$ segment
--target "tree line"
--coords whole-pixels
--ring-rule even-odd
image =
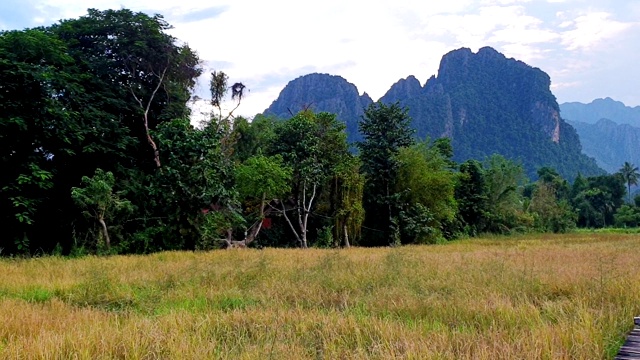
[[[87,15],[46,27],[0,32],[0,220],[4,226],[0,238],[0,254],[66,253],[144,253],[167,250],[255,246],[309,247],[368,246],[433,243],[480,234],[540,231],[564,232],[576,227],[637,226],[640,221],[639,198],[632,205],[630,189],[638,180],[638,168],[627,163],[618,174],[578,178],[571,184],[550,168],[539,168],[537,181],[528,183],[522,166],[497,154],[482,161],[454,162],[451,142],[447,139],[415,139],[406,107],[376,103],[368,107],[358,127],[364,139],[356,144],[348,144],[344,126],[334,114],[303,111],[283,120],[258,115],[252,121],[232,115],[244,96],[244,83],[231,84],[225,72],[213,72],[210,79],[211,105],[214,110],[201,126],[192,126],[188,104],[197,78],[204,72],[199,58],[194,51],[166,33],[170,26],[160,15],[150,16],[125,10],[89,10]]]

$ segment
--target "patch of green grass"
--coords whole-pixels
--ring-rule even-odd
[[[37,288],[33,288],[27,289],[25,291],[18,294],[18,298],[20,298],[29,302],[42,303],[48,301],[54,297],[54,292],[46,289],[35,287]]]

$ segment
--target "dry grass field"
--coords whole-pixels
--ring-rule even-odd
[[[168,252],[145,256],[88,257],[76,259],[54,257],[0,260],[0,358],[14,359],[428,359],[612,359],[633,324],[633,315],[640,315],[640,235],[582,233],[566,235],[543,235],[509,238],[490,238],[459,241],[444,245],[391,248],[331,250],[266,249],[201,252]]]

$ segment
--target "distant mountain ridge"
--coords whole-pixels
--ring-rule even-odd
[[[580,137],[584,153],[596,159],[599,166],[611,173],[618,171],[625,162],[640,165],[640,106],[633,107],[627,106],[623,103],[607,97],[603,99],[596,99],[588,104],[576,102],[560,104],[561,115],[576,129]]]
[[[569,122],[577,131],[580,137],[584,153],[595,158],[598,165],[610,173],[617,172],[626,161],[636,165],[640,165],[640,128],[632,126],[628,124],[620,124],[608,119],[601,119],[594,124],[570,121]]]
[[[627,106],[623,103],[607,97],[603,99],[596,99],[588,104],[577,102],[569,102],[560,104],[561,115],[565,119],[574,122],[580,122],[594,124],[601,119],[608,119],[612,120],[618,124],[628,124],[636,127],[640,127],[640,106],[633,107]]]
[[[469,159],[483,159],[496,152],[508,158],[521,161],[528,175],[534,178],[537,169],[543,166],[553,167],[564,176],[572,180],[580,171],[584,176],[604,173],[593,160],[582,154],[577,132],[559,116],[559,105],[550,90],[550,79],[547,74],[520,61],[509,59],[492,48],[486,47],[475,53],[465,48],[455,50],[443,56],[437,76],[432,76],[423,87],[413,75],[394,83],[380,101],[384,103],[398,102],[409,109],[418,138],[437,138],[445,136],[451,138],[454,150],[454,159],[459,162]],[[284,110],[298,110],[297,104],[304,102],[312,105],[313,110],[336,112],[339,118],[346,123],[350,139],[358,139],[357,124],[362,114],[356,107],[368,106],[372,101],[367,95],[360,96],[356,87],[340,77],[321,74],[312,74],[292,80],[265,113],[283,117],[291,117]]]
[[[367,93],[360,95],[356,86],[339,76],[315,73],[299,77],[289,82],[269,108],[264,111],[263,115],[271,115],[281,118],[289,118],[302,110],[309,109],[318,112],[323,111],[336,114],[338,119],[345,123],[349,142],[361,140],[358,129],[358,121],[364,113],[364,109],[374,102]]]

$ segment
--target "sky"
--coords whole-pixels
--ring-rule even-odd
[[[333,0],[314,1],[298,0],[0,0],[0,30],[19,29],[52,24],[61,19],[75,18],[86,14],[87,8],[108,9],[126,8],[151,14],[162,14],[173,27],[170,33],[197,51],[207,74],[214,70],[224,71],[232,82],[243,82],[249,90],[236,114],[252,116],[265,110],[289,81],[306,74],[316,72],[342,76],[377,101],[397,80],[413,75],[423,83],[437,72],[442,55],[465,46],[475,52],[483,46],[491,46],[508,57],[523,61],[548,73],[552,81],[552,90],[559,103],[577,101],[588,103],[597,98],[610,97],[632,107],[640,104],[640,0],[417,0],[369,1]],[[201,97],[207,97],[208,79],[204,77],[197,82],[196,93]]]

